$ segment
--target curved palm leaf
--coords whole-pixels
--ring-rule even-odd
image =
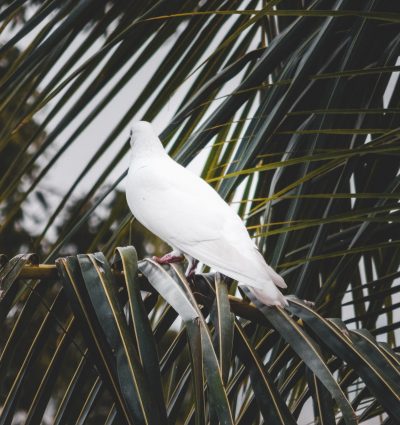
[[[138,261],[133,247],[117,249],[122,261],[117,263],[113,269],[101,253],[62,258],[57,261],[59,277],[54,272],[52,279],[28,283],[21,279],[22,267],[13,279],[21,288],[18,297],[8,304],[1,300],[0,307],[7,307],[9,320],[2,321],[3,333],[8,339],[0,359],[0,366],[4,368],[7,361],[7,380],[2,381],[5,396],[0,420],[5,423],[26,407],[27,423],[41,421],[50,405],[57,412],[56,423],[64,423],[67,405],[70,417],[75,417],[76,423],[105,422],[111,411],[115,421],[130,423],[190,422],[203,423],[209,417],[222,423],[258,423],[258,416],[277,424],[295,423],[308,398],[314,400],[317,417],[338,418],[349,424],[357,423],[355,411],[365,416],[369,410],[370,391],[375,395],[374,408],[376,414],[386,412],[395,422],[400,419],[399,362],[396,354],[387,347],[381,347],[370,334],[348,330],[342,322],[326,320],[310,307],[294,298],[290,299],[289,314],[279,309],[257,305],[264,316],[258,316],[255,307],[228,295],[219,276],[198,276],[191,287],[178,266],[164,268],[149,260]],[[170,305],[184,322],[183,332],[177,332],[174,317],[166,314],[157,318],[152,314],[162,309],[168,310]],[[229,332],[221,336],[221,326],[231,326],[234,320],[234,339],[230,337],[232,351],[220,349],[229,345]],[[143,289],[162,296],[158,303],[150,302]],[[169,331],[176,335],[174,342],[165,344]],[[18,336],[18,329],[29,322],[33,324]],[[215,306],[217,315],[211,312],[214,302],[214,290],[218,293]],[[24,258],[18,257],[12,263],[26,263]],[[59,369],[62,364],[70,364],[69,370]],[[20,354],[10,358],[11,349]],[[139,268],[144,275],[134,276]],[[213,337],[219,340],[218,344],[211,343]],[[151,400],[153,408],[146,410]],[[86,385],[78,385],[84,378]]]

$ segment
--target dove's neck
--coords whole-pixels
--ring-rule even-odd
[[[139,138],[133,143],[132,150],[132,161],[139,162],[153,159],[158,157],[167,156],[163,146],[159,138],[153,135],[145,137]]]

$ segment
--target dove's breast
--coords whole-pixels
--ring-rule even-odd
[[[133,167],[131,166],[129,170],[126,189],[126,195],[128,204],[135,218],[145,225],[146,218],[151,214],[151,209],[157,207],[157,192],[160,190],[158,186],[162,184],[162,180],[154,174],[158,174],[157,167],[153,167],[145,164],[143,165],[139,164]]]

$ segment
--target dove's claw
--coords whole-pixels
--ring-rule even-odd
[[[184,260],[184,256],[180,255],[176,255],[172,252],[170,253],[168,253],[161,257],[153,256],[152,259],[159,264],[163,265],[166,264],[176,263],[180,262]]]
[[[314,302],[307,300],[303,300],[303,303],[307,306],[313,309],[315,308],[315,302]]]

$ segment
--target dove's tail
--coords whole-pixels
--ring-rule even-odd
[[[266,272],[267,276],[272,280],[275,285],[281,288],[287,288],[287,286],[284,280],[272,267],[267,264],[264,258],[261,253],[257,250],[256,250],[259,260],[259,261],[263,266]]]
[[[247,287],[254,295],[261,302],[266,305],[273,306],[277,306],[284,307],[288,305],[288,302],[286,298],[275,285],[273,282],[267,282],[270,284],[264,288],[259,288],[248,286]]]

